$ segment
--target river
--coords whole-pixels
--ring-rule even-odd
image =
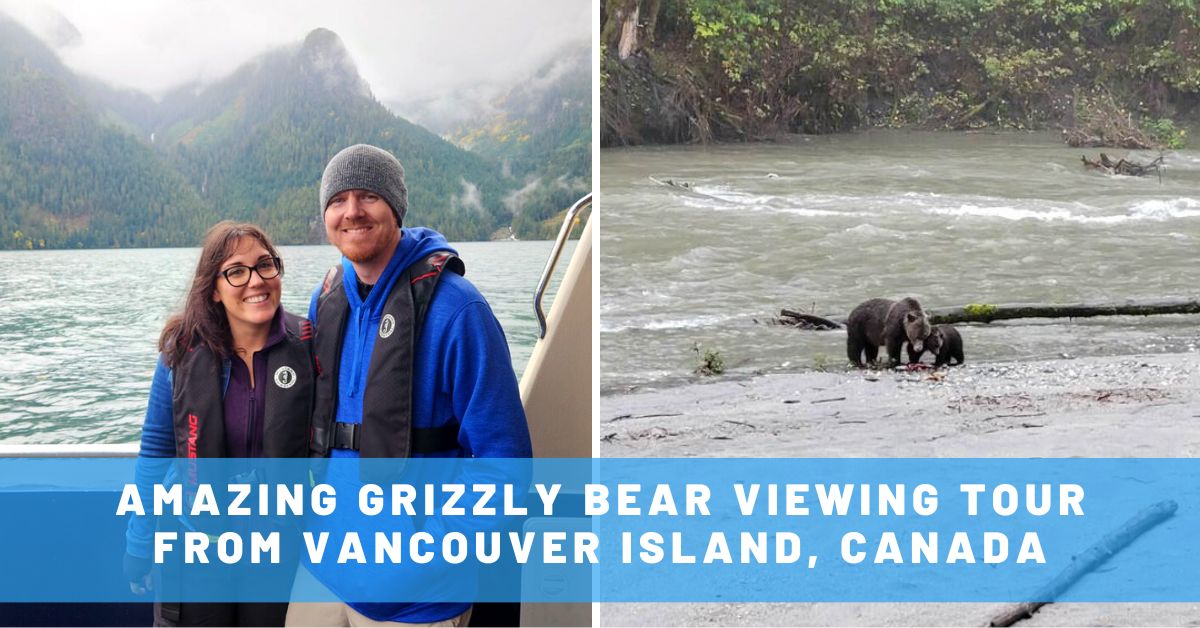
[[[696,381],[697,348],[719,352],[730,375],[846,368],[844,331],[815,332],[762,324],[786,307],[841,317],[866,298],[914,296],[926,307],[984,303],[1052,303],[1198,295],[1195,271],[1200,253],[1200,150],[1169,151],[1162,177],[1127,178],[1084,170],[1079,157],[1099,150],[1069,148],[1053,133],[872,132],[825,136],[797,136],[773,143],[604,150],[601,154],[601,390],[610,393]],[[1041,319],[962,327],[967,361],[1036,360],[1053,358],[1200,351],[1200,317],[1180,315],[1062,320]],[[1134,152],[1132,156],[1147,162],[1157,154]],[[688,187],[665,185],[655,181],[687,182]],[[1115,158],[1128,151],[1108,150]]]
[[[156,341],[167,316],[181,305],[200,249],[0,251],[0,443],[117,443],[134,441],[139,437],[156,356]],[[533,293],[553,243],[548,241],[480,242],[454,244],[467,265],[467,276],[488,299],[505,330],[515,371],[520,376],[537,338],[537,323],[531,307]],[[339,256],[331,246],[292,246],[279,248],[286,267],[282,302],[289,311],[305,314],[312,290]],[[572,241],[559,263],[555,281],[561,277],[573,248]],[[548,312],[555,286],[551,287],[544,306]]]

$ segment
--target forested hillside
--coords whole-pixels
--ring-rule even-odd
[[[156,142],[205,199],[233,218],[257,221],[284,241],[319,241],[324,228],[317,221],[317,189],[324,164],[340,149],[355,143],[372,143],[393,152],[405,165],[412,224],[433,226],[456,240],[485,240],[497,225],[509,220],[501,198],[514,184],[502,179],[496,163],[463,150],[392,114],[375,100],[335,33],[321,28],[309,34],[301,46],[267,54],[223,81],[194,95],[186,91],[164,98],[165,116],[150,129]]]
[[[591,188],[592,62],[589,49],[572,46],[565,48],[531,78],[511,90],[494,104],[497,112],[488,119],[459,127],[448,135],[459,146],[500,161],[506,172],[521,182],[521,188],[506,197],[506,203],[513,212],[513,230],[518,238],[549,238],[555,235],[560,226],[560,214]]]
[[[50,49],[12,21],[0,16],[0,215],[0,248],[35,248],[194,245],[206,227],[222,217],[259,222],[281,243],[317,243],[325,239],[317,205],[317,190],[324,165],[338,150],[354,143],[372,143],[394,152],[404,165],[409,192],[409,224],[435,227],[453,240],[482,240],[528,215],[535,224],[570,204],[552,194],[520,196],[532,179],[557,177],[563,173],[524,166],[522,145],[471,153],[391,113],[376,100],[336,34],[323,28],[311,32],[303,42],[262,55],[214,85],[181,87],[156,102],[147,96],[74,76]],[[576,161],[562,168],[576,173],[581,157],[590,166],[590,148],[580,149],[573,135],[554,133],[538,135],[538,149]],[[518,228],[521,237],[545,236],[541,229]]]
[[[1078,107],[1086,107],[1102,95],[1143,125],[1171,132],[1175,121],[1195,117],[1200,99],[1200,7],[1192,0],[602,0],[602,141],[604,145],[759,139],[786,132],[820,133],[875,126],[1038,128],[1070,123]]]
[[[17,25],[0,15],[0,248],[42,248],[174,245],[193,244],[197,234],[216,218],[180,174],[166,165],[159,156],[127,133],[105,125],[81,93],[79,84],[48,50]]]

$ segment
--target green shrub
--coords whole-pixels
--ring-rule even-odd
[[[1184,148],[1186,144],[1186,130],[1177,128],[1172,120],[1168,118],[1142,120],[1142,129],[1157,143],[1165,148],[1175,150]]]
[[[695,343],[692,348],[699,360],[699,364],[694,371],[697,374],[706,376],[719,375],[724,374],[725,366],[723,359],[718,351],[701,347],[699,343]]]

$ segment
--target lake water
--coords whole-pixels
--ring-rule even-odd
[[[0,443],[117,443],[133,441],[139,437],[156,356],[156,339],[168,315],[180,306],[200,249],[141,249],[14,252],[0,252]],[[520,375],[538,338],[531,298],[553,243],[548,241],[455,243],[467,266],[467,276],[489,301],[506,332],[516,372]],[[289,311],[305,314],[311,292],[339,256],[331,246],[280,247],[286,266],[282,302]],[[559,263],[555,279],[560,278],[575,245],[571,242]],[[543,306],[549,311],[553,290]]]
[[[1062,303],[1200,295],[1200,150],[1170,152],[1161,179],[1108,176],[1083,169],[1079,157],[1099,151],[1068,148],[1054,134],[1000,133],[873,132],[858,134],[792,138],[778,143],[606,150],[601,152],[601,385],[604,392],[691,381],[699,360],[693,346],[718,351],[733,375],[846,366],[844,331],[816,332],[760,324],[784,308],[843,316],[866,298],[915,296],[927,307],[985,303]],[[1156,316],[1024,321],[962,328],[968,361],[1197,351],[1200,346],[1200,316]],[[687,189],[659,184],[650,178],[690,183]],[[1133,154],[1145,162],[1157,154]]]

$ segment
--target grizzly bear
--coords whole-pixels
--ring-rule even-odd
[[[964,363],[963,342],[961,336],[957,330],[951,325],[937,325],[932,327],[929,335],[925,340],[922,349],[914,351],[913,345],[909,344],[907,350],[910,364],[919,362],[922,355],[927,351],[935,356],[934,366],[939,368],[950,363],[951,359],[955,360],[955,365],[960,365]]]
[[[928,318],[917,300],[910,297],[895,301],[879,298],[871,299],[857,306],[851,313],[847,322],[847,353],[851,362],[860,367],[877,360],[879,346],[886,346],[891,367],[901,362],[901,349],[906,341],[918,351],[922,351],[924,341],[931,331]],[[865,353],[866,360],[861,359]]]

